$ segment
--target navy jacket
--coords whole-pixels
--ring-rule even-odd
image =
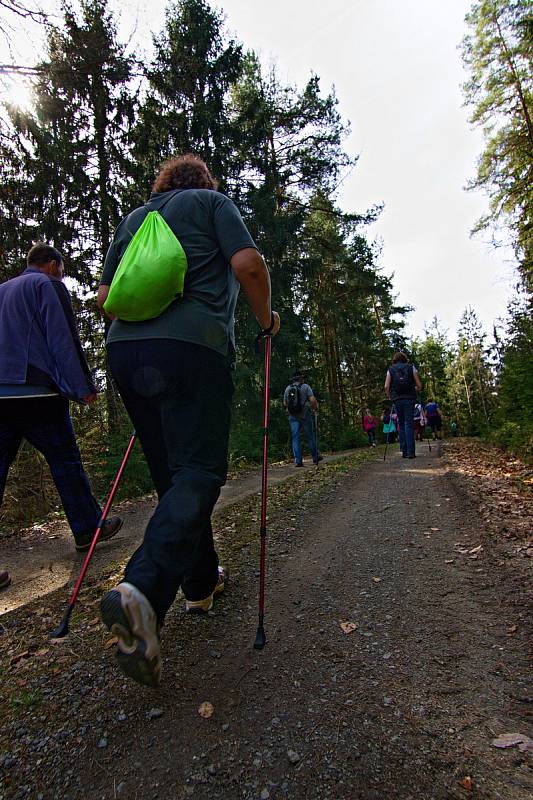
[[[77,331],[69,294],[61,280],[47,275],[34,267],[28,267],[21,275],[0,285],[0,384],[45,384],[56,387],[62,395],[78,402],[97,391],[85,358]]]

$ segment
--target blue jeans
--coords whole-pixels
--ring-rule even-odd
[[[0,401],[0,505],[2,501],[9,469],[16,456],[23,438],[43,454],[49,465],[53,480],[61,499],[68,522],[75,538],[81,540],[95,531],[101,516],[101,509],[94,497],[82,463],[71,421],[68,402],[65,398],[52,396],[43,398],[6,399]]]
[[[414,417],[414,413],[415,399],[399,399],[394,401],[394,405],[398,416],[400,449],[404,455],[415,455]]]
[[[108,344],[109,363],[126,408],[139,437],[158,496],[159,501],[146,529],[143,542],[127,563],[124,579],[138,588],[149,599],[161,624],[180,587],[188,600],[200,600],[210,595],[218,581],[218,557],[214,546],[211,515],[227,475],[227,458],[233,386],[229,364],[223,356],[203,346],[176,340],[153,339],[116,342]]]
[[[289,415],[289,422],[292,439],[292,447],[295,463],[299,464],[302,463],[302,454],[300,438],[300,430],[304,432],[314,463],[318,463],[319,454],[318,450],[313,419],[313,415],[309,413],[303,418],[297,418]]]

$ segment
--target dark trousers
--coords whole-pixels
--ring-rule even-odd
[[[402,398],[394,401],[394,405],[398,416],[400,448],[403,454],[410,455],[415,455],[414,420],[414,412],[415,400]]]
[[[126,568],[124,579],[138,588],[150,601],[161,624],[180,586],[188,600],[204,599],[212,592],[218,579],[218,557],[214,547],[211,514],[227,476],[227,458],[233,385],[229,365],[223,356],[205,347],[176,340],[153,339],[109,343],[108,348],[110,366],[126,408],[139,437],[159,499],[156,509],[147,526],[143,542],[131,558]]]
[[[70,417],[68,401],[63,397],[52,396],[40,398],[0,399],[0,505],[2,501],[9,469],[16,456],[23,438],[43,454],[49,465],[54,482],[59,494],[71,529],[76,539],[82,538],[95,531],[101,515],[101,509],[94,497],[81,460]]]

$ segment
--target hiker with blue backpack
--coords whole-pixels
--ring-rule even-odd
[[[441,438],[442,424],[442,417],[438,403],[431,398],[429,398],[425,408],[425,413],[427,418],[427,422],[431,429],[433,441]]]
[[[318,403],[310,386],[304,382],[304,376],[301,372],[291,376],[291,382],[285,389],[283,403],[288,413],[292,442],[292,447],[295,467],[304,467],[300,437],[302,430],[305,436],[314,462],[316,466],[324,458],[319,454],[316,433],[317,428],[314,424],[314,417],[318,412]]]
[[[393,357],[392,364],[387,371],[385,382],[385,392],[394,405],[398,418],[400,449],[404,458],[415,458],[414,411],[417,393],[421,391],[422,387],[416,368],[410,363],[404,352],[396,352]]]
[[[117,660],[124,673],[143,685],[158,686],[161,673],[160,628],[181,586],[187,613],[206,614],[212,609],[214,598],[224,590],[227,574],[220,566],[213,539],[211,515],[227,475],[228,446],[233,388],[232,371],[235,358],[234,311],[241,287],[264,335],[275,336],[280,328],[280,317],[272,309],[269,271],[234,203],[218,191],[206,163],[194,155],[183,155],[163,163],[148,203],[132,211],[118,226],[106,258],[97,303],[113,319],[106,342],[111,371],[141,443],[158,496],[158,504],[146,528],[143,542],[129,560],[122,581],[102,598],[100,609],[103,622],[117,638]]]

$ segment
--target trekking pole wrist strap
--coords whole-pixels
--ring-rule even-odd
[[[257,338],[259,338],[267,336],[271,333],[273,329],[275,324],[275,319],[274,314],[275,313],[271,312],[271,319],[270,324],[268,328],[261,329],[259,333]]]

